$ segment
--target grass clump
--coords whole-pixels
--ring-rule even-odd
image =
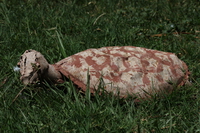
[[[48,0],[25,0],[21,1],[7,0],[9,1],[2,0],[0,3],[0,65],[0,132],[168,132],[200,132],[200,118],[199,111],[200,95],[199,91],[200,77],[200,56],[199,52],[200,42],[200,30],[199,19],[200,3],[196,0],[181,0],[169,1],[165,0],[135,1],[120,0],[82,1],[70,0],[66,1]],[[137,105],[131,99],[121,99],[108,95],[96,96],[91,98],[84,96],[77,92],[73,85],[69,82],[58,86],[28,87],[24,90],[14,102],[12,101],[16,96],[24,87],[19,80],[19,74],[13,72],[13,67],[18,61],[21,54],[27,49],[34,49],[43,53],[50,63],[54,63],[67,56],[71,55],[89,48],[97,48],[105,46],[126,46],[124,45],[139,46],[174,53],[180,58],[186,62],[191,72],[191,81],[193,85],[189,87],[184,87],[163,98],[144,101]]]

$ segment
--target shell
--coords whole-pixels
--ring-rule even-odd
[[[156,94],[160,92],[165,92],[169,93],[178,86],[181,86],[188,82],[188,77],[189,73],[187,65],[176,56],[175,54],[171,53],[148,49],[139,47],[130,46],[126,46],[120,47],[117,46],[113,47],[104,47],[97,49],[89,49],[76,54],[66,58],[54,64],[54,67],[64,75],[72,80],[72,82],[85,91],[86,91],[88,82],[89,84],[90,92],[94,93],[100,86],[104,88],[107,92],[110,92],[121,97],[126,97],[129,95],[134,95],[142,97],[140,98],[145,98],[151,96],[148,94]],[[90,77],[90,79],[87,78]]]

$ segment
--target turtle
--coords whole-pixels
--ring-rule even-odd
[[[18,64],[20,68],[20,80],[25,84],[34,84],[45,80],[52,83],[57,84],[62,83],[66,81],[65,79],[71,80],[75,86],[76,86],[84,92],[88,89],[90,90],[90,93],[95,94],[99,88],[109,93],[125,98],[129,96],[134,96],[139,97],[143,99],[149,98],[151,95],[158,94],[162,92],[167,93],[171,93],[174,89],[189,83],[189,73],[188,67],[185,62],[181,60],[173,53],[132,46],[109,46],[111,47],[92,48],[75,54],[71,56],[65,58],[58,62],[54,64],[49,64],[42,54],[39,52],[31,49],[25,51],[23,55],[22,55]]]

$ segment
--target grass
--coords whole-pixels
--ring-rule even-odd
[[[90,1],[66,0],[22,0],[18,1],[12,0],[0,0],[0,7],[0,76],[0,132],[95,132],[135,132],[139,133],[154,132],[189,132],[200,132],[200,95],[199,91],[200,83],[200,16],[200,0],[143,0],[139,1],[113,0]],[[192,74],[190,78],[193,85],[189,87],[182,87],[171,94],[163,98],[153,99],[149,101],[143,101],[139,104],[134,103],[132,98],[126,99],[121,99],[108,95],[97,96],[92,97],[88,94],[82,95],[76,91],[77,89],[69,82],[56,86],[51,86],[47,84],[41,87],[26,87],[19,80],[19,73],[13,72],[13,68],[19,60],[21,54],[28,49],[34,49],[40,51],[47,59],[50,63],[54,63],[67,56],[69,56],[89,48],[97,48],[105,46],[126,46],[124,45],[136,46],[176,53],[178,57],[187,63]],[[25,88],[16,100],[12,102],[17,95],[24,87]]]

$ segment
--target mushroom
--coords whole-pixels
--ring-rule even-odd
[[[104,47],[97,49],[88,49],[68,57],[54,64],[49,64],[42,54],[34,50],[26,50],[22,56],[19,63],[21,76],[20,79],[24,84],[33,84],[39,81],[47,80],[47,82],[60,83],[65,82],[64,77],[70,80],[81,89],[85,91],[89,88],[91,93],[95,93],[99,88],[99,87],[110,93],[112,93],[121,97],[126,97],[131,95],[146,99],[150,97],[151,95],[158,94],[162,92],[171,93],[178,86],[182,86],[188,83],[189,71],[187,65],[182,61],[173,53],[165,52],[138,47],[130,46],[115,46],[113,47]]]

